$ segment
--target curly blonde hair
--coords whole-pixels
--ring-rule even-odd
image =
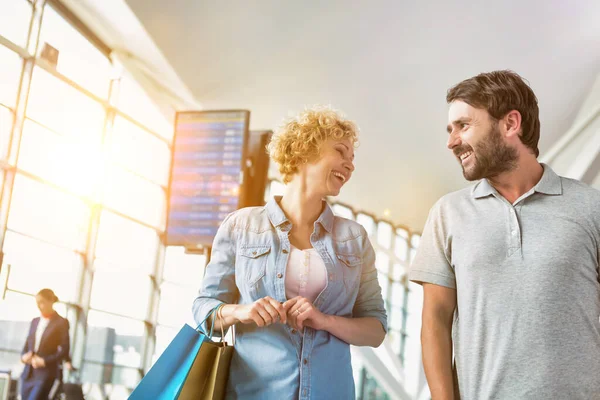
[[[271,159],[278,164],[284,183],[290,182],[293,175],[297,172],[300,165],[313,161],[319,158],[322,144],[329,139],[338,140],[349,139],[355,148],[358,143],[358,128],[355,123],[342,117],[339,113],[329,107],[317,106],[303,111],[298,115],[284,123],[278,130],[267,147]]]

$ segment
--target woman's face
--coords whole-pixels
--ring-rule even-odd
[[[53,303],[51,302],[39,295],[36,295],[36,300],[38,308],[42,314],[47,315],[52,313],[53,309]]]
[[[311,191],[316,192],[322,192],[322,196],[337,196],[343,185],[349,181],[354,170],[354,148],[352,143],[349,139],[337,140],[330,139],[322,144],[320,158],[305,165],[305,170],[307,181]]]

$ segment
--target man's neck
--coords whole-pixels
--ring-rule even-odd
[[[536,158],[527,156],[522,158],[515,169],[506,172],[492,178],[488,178],[489,183],[505,198],[512,204],[524,194],[531,190],[542,178],[544,170],[542,165],[538,162]]]

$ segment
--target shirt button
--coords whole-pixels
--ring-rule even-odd
[[[308,364],[308,360],[306,359],[303,360],[304,365],[307,365]]]
[[[283,275],[280,273],[278,273],[277,276],[277,278],[282,278]]]
[[[291,332],[292,334],[296,334],[296,330],[294,329],[292,329]]]
[[[303,393],[302,391],[303,395],[303,396],[307,396],[307,389],[303,389]]]
[[[511,235],[516,235],[517,233],[516,229],[515,231],[514,229],[511,233],[513,234]]]
[[[288,250],[287,249],[283,249],[282,252],[282,253],[287,254],[288,252]]]

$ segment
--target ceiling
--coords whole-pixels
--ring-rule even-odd
[[[600,0],[466,1],[361,1],[351,0],[261,1],[125,0],[195,98],[205,109],[242,108],[251,110],[251,129],[277,128],[284,117],[292,115],[308,105],[329,103],[357,122],[361,130],[361,144],[356,153],[356,170],[352,179],[342,191],[339,200],[382,217],[385,209],[390,209],[390,220],[420,230],[433,203],[444,194],[466,186],[459,166],[446,147],[446,90],[455,83],[483,71],[511,68],[527,79],[538,96],[541,112],[542,134],[540,149],[543,154],[567,130],[600,69]]]

